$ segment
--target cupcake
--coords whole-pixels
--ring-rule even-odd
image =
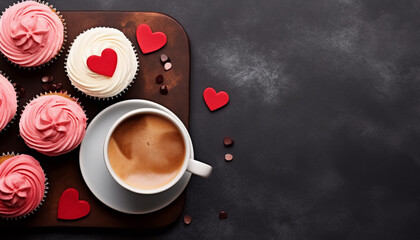
[[[87,118],[85,112],[77,101],[65,93],[47,93],[47,94],[36,97],[30,103],[26,105],[22,113],[19,124],[20,134],[27,146],[39,152],[48,156],[58,156],[70,152],[80,144],[84,137],[87,123]]]
[[[14,219],[23,218],[36,211],[40,205],[41,205],[46,194],[46,178],[43,170],[39,162],[32,157],[24,154],[15,156],[14,154],[10,155],[6,155],[0,156],[0,217],[8,219]]]
[[[65,35],[65,29],[62,18],[51,6],[35,1],[24,1],[15,4],[6,9],[3,13],[0,19],[0,51],[7,57],[9,61],[19,66],[28,68],[41,66],[51,61],[58,56],[63,46]]]
[[[88,30],[79,35],[74,41],[69,50],[65,66],[67,74],[70,80],[72,85],[83,93],[96,99],[107,99],[117,97],[129,87],[136,76],[138,67],[137,55],[131,42],[121,31],[113,28],[97,27]]]
[[[11,122],[15,115],[17,110],[17,95],[15,89],[8,79],[0,73],[0,133],[7,126],[9,122]]]

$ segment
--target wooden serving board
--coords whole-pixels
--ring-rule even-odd
[[[188,37],[180,24],[172,18],[164,14],[149,12],[91,12],[63,11],[62,14],[65,20],[67,28],[67,41],[64,53],[50,65],[36,70],[25,70],[14,66],[3,57],[0,58],[0,68],[13,82],[21,84],[25,90],[24,96],[20,99],[18,111],[19,115],[8,129],[0,134],[0,153],[13,151],[19,153],[30,154],[40,161],[47,175],[49,182],[49,190],[44,205],[34,214],[22,220],[16,221],[10,221],[0,220],[0,229],[4,230],[11,227],[72,227],[129,228],[152,229],[163,227],[172,223],[181,215],[185,201],[185,192],[172,203],[163,209],[153,213],[142,215],[131,215],[118,212],[107,207],[94,196],[87,187],[82,177],[79,166],[79,148],[67,154],[56,157],[47,157],[27,147],[19,135],[18,120],[24,105],[38,94],[43,93],[41,78],[48,75],[54,76],[54,83],[62,83],[64,89],[73,96],[77,97],[85,109],[90,120],[94,118],[100,111],[116,102],[128,99],[146,99],[162,104],[174,112],[188,128],[189,112],[190,53]],[[139,71],[134,83],[122,96],[117,99],[106,101],[94,100],[84,96],[72,87],[64,71],[65,56],[72,41],[81,33],[90,28],[101,26],[111,27],[121,30],[131,41],[136,48],[140,64]],[[58,201],[63,191],[69,187],[73,187],[79,190],[81,199],[88,201],[92,207],[89,215],[82,219],[73,221],[65,221],[56,219]],[[143,23],[148,24],[153,31],[160,31],[165,33],[168,39],[166,46],[156,52],[143,55],[140,50],[136,40],[136,28]],[[155,78],[159,73],[163,75],[169,91],[168,95],[161,95],[159,89],[160,85],[155,82]],[[164,52],[170,59],[173,66],[171,70],[165,71],[160,62],[160,56]]]

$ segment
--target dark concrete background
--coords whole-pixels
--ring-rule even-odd
[[[420,232],[420,1],[374,0],[300,0],[252,1],[248,0],[178,1],[57,0],[50,2],[60,10],[116,10],[155,11],[165,13],[177,19],[184,27],[190,39],[192,64],[190,129],[197,157],[214,166],[214,172],[210,179],[193,178],[188,188],[185,212],[193,217],[192,225],[186,226],[181,219],[167,229],[152,233],[91,229],[53,230],[38,230],[25,234],[17,233],[14,237],[37,239],[114,239],[123,235],[129,239],[138,239],[139,235],[153,239],[417,239]],[[230,93],[231,101],[226,107],[213,113],[209,112],[202,99],[202,91],[209,86]],[[226,134],[235,138],[235,145],[227,150],[221,141]],[[231,163],[223,162],[224,154],[229,152],[235,156]],[[227,220],[218,220],[218,213],[222,209],[228,213]],[[1,0],[0,10],[14,1]]]

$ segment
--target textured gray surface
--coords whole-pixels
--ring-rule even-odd
[[[420,49],[420,1],[358,0],[197,1],[148,1],[87,0],[57,1],[51,2],[60,10],[120,10],[153,11],[165,13],[177,19],[184,27],[190,39],[192,56],[190,129],[197,157],[214,166],[214,172],[210,179],[193,178],[188,188],[185,212],[193,217],[191,225],[185,226],[181,219],[169,228],[153,233],[143,233],[108,230],[40,230],[21,236],[33,239],[93,239],[113,239],[120,235],[137,240],[139,234],[149,238],[182,239],[416,239],[420,233]],[[230,93],[231,101],[226,107],[213,113],[208,111],[202,99],[202,91],[209,86]],[[226,134],[235,138],[235,145],[227,150],[221,142]],[[229,163],[224,162],[223,157],[228,151],[236,157]],[[218,220],[219,210],[224,210],[229,214],[227,220]],[[14,1],[1,0],[0,9]]]

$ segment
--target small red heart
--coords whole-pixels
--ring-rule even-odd
[[[209,87],[205,89],[203,95],[205,101],[210,111],[213,111],[218,109],[226,105],[229,101],[229,96],[226,92],[222,91],[221,90],[218,94],[213,88]]]
[[[167,38],[165,34],[161,32],[157,32],[153,33],[149,25],[145,24],[142,24],[138,26],[136,33],[137,40],[141,50],[143,54],[145,54],[156,51],[165,46],[166,42],[167,42]]]
[[[79,200],[79,193],[76,189],[72,188],[69,188],[64,191],[59,200],[57,218],[59,219],[68,220],[72,220],[79,219],[88,215],[90,211],[90,207],[89,203],[83,200]]]
[[[112,77],[115,71],[117,64],[117,54],[113,49],[107,48],[102,51],[101,56],[94,55],[90,56],[87,60],[87,64],[89,69],[96,73],[107,76]]]

